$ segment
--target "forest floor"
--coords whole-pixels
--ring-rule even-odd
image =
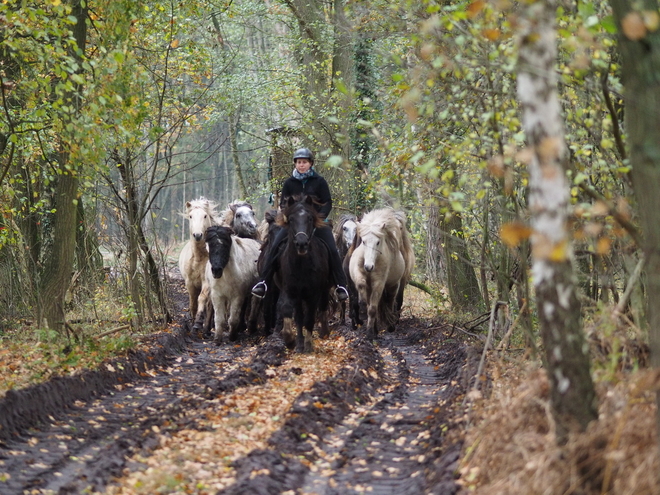
[[[216,346],[211,340],[191,333],[185,317],[187,298],[179,281],[172,292],[179,323],[166,332],[152,336],[142,350],[87,371],[8,392],[0,401],[0,494],[136,493],[331,494],[370,493],[382,494],[425,493],[454,494],[462,488],[456,481],[464,434],[462,401],[479,356],[461,333],[430,315],[429,308],[408,299],[396,332],[383,334],[374,342],[362,338],[360,331],[336,320],[329,340],[315,340],[315,352],[304,356],[288,350],[277,334],[265,338],[242,336],[239,341]]]

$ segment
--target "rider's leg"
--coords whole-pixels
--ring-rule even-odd
[[[336,294],[339,301],[345,301],[348,297],[348,292],[346,288],[346,279],[342,264],[331,229],[328,227],[316,228],[315,236],[322,240],[327,247],[329,252],[330,269],[336,285]]]
[[[275,264],[277,261],[281,244],[285,241],[287,234],[287,230],[283,228],[277,232],[270,247],[266,258],[260,272],[260,280],[252,289],[252,294],[258,297],[264,297],[265,294],[268,288],[267,284],[270,283],[273,274],[275,270]]]

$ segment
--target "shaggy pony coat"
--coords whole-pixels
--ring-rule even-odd
[[[189,308],[191,317],[194,321],[200,308],[204,308],[208,292],[205,288],[205,270],[208,259],[208,253],[204,236],[207,228],[216,224],[216,204],[203,197],[186,203],[186,211],[183,215],[188,218],[190,238],[182,250],[179,257],[179,268],[184,280],[189,297]]]
[[[257,262],[260,251],[260,243],[253,239],[242,238],[234,235],[232,229],[222,226],[212,226],[206,230],[206,241],[209,252],[209,260],[206,266],[206,282],[210,290],[210,298],[213,305],[215,326],[214,341],[221,344],[224,335],[228,332],[229,340],[235,340],[240,330],[245,324],[246,305],[250,298],[251,289],[258,279]],[[251,321],[248,326],[252,332],[256,327],[256,321]]]
[[[367,305],[367,338],[374,338],[380,327],[385,326],[389,331],[393,331],[399,316],[403,300],[404,289],[411,276],[415,260],[414,252],[405,225],[405,213],[388,208],[384,208],[367,213],[359,224],[349,263],[349,275],[359,295],[359,301]]]

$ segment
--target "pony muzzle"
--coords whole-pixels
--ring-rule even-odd
[[[297,232],[294,237],[294,244],[296,248],[298,254],[303,255],[307,253],[309,244],[309,236],[304,232]]]
[[[222,277],[223,273],[223,268],[217,267],[217,268],[212,266],[211,268],[212,274],[215,279],[218,279]]]

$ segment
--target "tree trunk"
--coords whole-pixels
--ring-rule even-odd
[[[42,274],[40,295],[42,312],[41,316],[45,317],[49,327],[59,333],[64,329],[65,318],[64,307],[65,297],[71,282],[75,256],[76,232],[78,214],[77,207],[79,182],[75,166],[71,166],[67,138],[63,137],[59,147],[58,166],[62,173],[58,176],[55,187],[54,203],[56,211],[53,227],[53,245],[44,262],[44,269]],[[86,46],[86,30],[87,8],[80,0],[71,1],[73,16],[78,20],[72,28],[79,52],[72,50],[72,56],[80,62]],[[69,95],[74,104],[78,104],[80,95],[73,90]]]
[[[236,122],[234,115],[229,115],[229,134],[231,150],[231,154],[235,175],[238,181],[240,199],[247,199],[247,191],[241,167],[240,162],[237,138],[237,127],[238,117],[236,117]],[[232,197],[228,199],[231,201]]]
[[[138,224],[139,220],[137,194],[133,177],[132,168],[132,159],[129,157],[121,157],[116,150],[114,156],[123,184],[125,192],[125,205],[127,244],[127,256],[129,261],[128,274],[130,291],[135,313],[134,326],[141,326],[144,317],[141,293],[140,287],[139,256],[140,245],[138,231]]]
[[[520,46],[517,88],[523,115],[522,121],[529,147],[529,204],[532,228],[532,270],[536,295],[541,335],[543,340],[547,372],[551,385],[551,405],[557,428],[557,442],[565,443],[568,432],[574,429],[584,430],[589,422],[597,418],[594,387],[590,373],[590,362],[583,336],[580,309],[572,263],[572,246],[568,234],[567,224],[570,193],[565,171],[568,156],[563,133],[554,64],[556,56],[556,36],[554,22],[555,2],[550,1],[527,4],[520,21]]]
[[[462,219],[458,213],[454,213],[444,217],[441,228],[444,232],[444,250],[446,257],[447,280],[450,299],[454,308],[467,309],[483,308],[483,302],[476,274],[465,242],[462,224]]]
[[[619,48],[622,56],[625,91],[625,120],[629,146],[633,186],[638,205],[641,229],[644,234],[642,245],[647,262],[646,269],[647,309],[649,328],[650,358],[651,364],[656,369],[660,368],[660,307],[657,303],[660,297],[660,196],[657,189],[660,181],[660,79],[660,32],[656,29],[650,32],[646,30],[643,19],[646,12],[658,12],[659,6],[657,0],[647,0],[639,3],[626,0],[610,0],[620,33]],[[658,428],[660,428],[660,390],[656,394]],[[626,31],[621,24],[625,18],[628,26],[638,27],[638,32]]]
[[[42,313],[47,323],[49,328],[59,333],[63,331],[65,319],[64,306],[65,296],[71,281],[75,252],[77,211],[76,202],[78,190],[78,177],[72,173],[65,173],[58,177],[54,199],[55,212],[53,230],[53,245],[47,256],[41,278],[42,282],[42,288],[40,292]],[[64,163],[69,160],[68,154],[63,154],[61,166],[64,170]]]

